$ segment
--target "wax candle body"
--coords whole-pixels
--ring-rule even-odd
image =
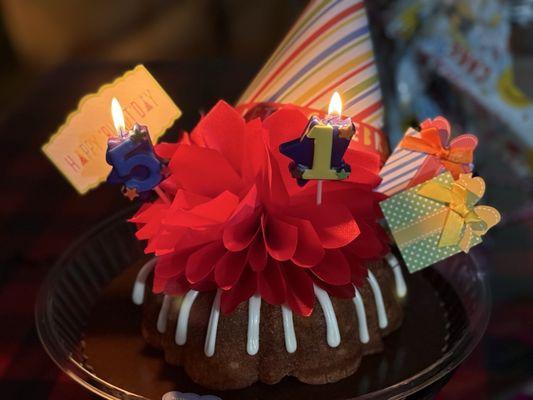
[[[133,129],[127,137],[118,137],[109,139],[106,160],[113,168],[108,177],[108,182],[118,184],[122,184],[127,188],[136,189],[138,193],[146,192],[152,190],[160,183],[163,178],[162,171],[162,161],[156,156],[147,128],[136,123]]]
[[[290,166],[291,172],[300,185],[304,185],[309,179],[323,180],[333,180],[344,179],[350,174],[350,166],[344,162],[343,158],[354,132],[354,127],[349,119],[343,120],[337,117],[329,116],[322,120],[314,115],[310,120],[303,135],[299,138],[280,145],[280,152],[293,160]]]

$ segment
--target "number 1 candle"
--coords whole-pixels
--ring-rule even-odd
[[[335,92],[332,97],[328,111],[328,115],[324,118],[312,116],[304,132],[300,138],[284,143],[280,145],[280,152],[293,160],[289,167],[291,172],[301,186],[305,185],[308,180],[317,180],[321,191],[321,180],[335,180],[346,179],[350,173],[350,166],[344,162],[343,158],[352,137],[355,132],[355,126],[350,118],[342,119],[342,102],[339,94]],[[321,203],[318,196],[322,194],[317,192],[317,202]]]

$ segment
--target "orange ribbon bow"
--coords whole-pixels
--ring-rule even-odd
[[[462,136],[472,136],[470,135],[461,135],[450,143],[442,143],[448,140],[442,136],[449,136],[449,131],[445,132],[440,132],[439,126],[444,118],[440,117],[430,122],[425,121],[422,125],[422,129],[419,133],[419,138],[413,135],[405,136],[400,143],[399,146],[408,150],[426,153],[439,159],[440,163],[450,172],[456,180],[461,173],[468,172],[470,162],[472,164],[475,145],[464,146],[460,144]]]

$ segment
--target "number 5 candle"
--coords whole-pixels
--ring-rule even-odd
[[[113,98],[111,108],[114,123],[117,133],[117,137],[108,139],[108,146],[106,156],[106,160],[113,168],[108,178],[108,182],[113,183],[123,184],[125,189],[125,194],[131,198],[144,193],[154,190],[165,200],[166,198],[158,187],[159,184],[163,178],[162,169],[162,163],[155,154],[147,127],[136,123],[130,131],[126,130],[123,113],[120,105],[117,99]]]
[[[291,173],[297,180],[299,185],[305,185],[308,180],[318,180],[317,202],[321,203],[321,180],[338,180],[347,178],[351,170],[349,165],[344,162],[343,157],[355,132],[355,126],[350,118],[342,119],[342,102],[339,94],[335,92],[331,99],[327,116],[323,118],[312,116],[304,132],[300,138],[284,143],[280,145],[280,152],[293,160],[289,167]]]

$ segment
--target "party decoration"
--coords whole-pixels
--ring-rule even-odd
[[[289,160],[278,151],[280,144],[300,137],[308,123],[306,115],[295,108],[282,108],[264,119],[245,120],[238,111],[221,101],[202,119],[192,132],[176,144],[165,143],[155,146],[156,155],[168,159],[168,176],[160,185],[171,199],[170,205],[160,199],[144,204],[132,220],[138,225],[137,238],[147,241],[146,252],[157,255],[153,288],[156,293],[180,294],[192,289],[201,291],[221,289],[220,303],[222,312],[228,313],[256,293],[265,301],[274,305],[285,304],[298,314],[310,315],[315,303],[313,283],[334,296],[350,298],[354,297],[354,284],[360,285],[368,274],[362,260],[378,259],[388,252],[387,238],[377,221],[380,217],[378,203],[384,196],[371,190],[378,184],[379,156],[373,152],[362,152],[350,142],[345,157],[355,170],[346,180],[329,182],[324,188],[327,201],[319,206],[315,203],[314,182],[302,187],[298,186],[287,168]]]
[[[469,99],[482,106],[486,111],[506,124],[512,133],[514,145],[524,153],[531,152],[533,148],[533,137],[530,133],[533,129],[533,100],[525,95],[514,83],[512,54],[509,47],[511,30],[508,4],[499,0],[484,0],[482,3],[468,0],[456,0],[449,3],[436,0],[403,0],[395,3],[388,31],[395,38],[403,36],[417,55],[421,55],[428,61],[426,75],[435,72],[461,90]],[[413,57],[413,63],[419,63],[420,57]]]
[[[380,129],[383,125],[383,106],[366,13],[363,0],[312,0],[285,38],[241,97],[237,105],[243,116],[250,110],[265,103],[291,104],[307,109],[316,114],[316,110],[326,110],[331,93],[338,90],[345,102],[345,114],[354,120],[364,122],[353,138],[363,150],[376,152],[381,155],[383,162],[388,154],[387,140]]]
[[[293,160],[289,168],[293,177],[297,179],[299,185],[303,186],[309,180],[335,180],[346,179],[351,171],[350,166],[342,160],[355,131],[355,127],[350,118],[342,119],[342,104],[339,94],[335,92],[331,100],[327,116],[323,119],[313,115],[301,137],[281,144],[280,152]]]
[[[66,121],[41,149],[80,194],[84,194],[104,181],[110,172],[111,168],[105,161],[106,146],[108,139],[116,136],[109,109],[112,97],[118,97],[122,100],[126,126],[132,126],[136,122],[150,127],[151,140],[155,141],[180,117],[181,111],[174,103],[144,66],[139,65],[108,84],[104,85],[96,92],[83,97],[76,110],[69,115]]]
[[[106,160],[113,168],[108,177],[108,182],[114,184],[122,184],[125,188],[124,192],[126,196],[135,198],[138,194],[150,191],[156,188],[163,178],[162,170],[163,166],[161,160],[155,155],[149,133],[146,126],[142,126],[136,123],[130,131],[126,130],[125,125],[124,116],[120,104],[116,98],[112,98],[112,114],[117,136],[109,139]]]
[[[376,190],[390,196],[434,177],[447,170],[451,172],[454,178],[458,178],[460,174],[472,172],[473,155],[478,142],[476,136],[469,134],[462,134],[451,140],[450,139],[451,132],[449,122],[444,118],[440,116],[432,120],[428,119],[421,123],[419,132],[411,128],[407,130],[404,137],[387,160],[380,172],[382,181]]]
[[[490,206],[476,205],[483,195],[485,190],[485,184],[482,178],[474,177],[470,174],[461,174],[456,181],[450,172],[445,172],[437,177],[398,194],[380,203],[381,208],[409,271],[414,272],[424,268],[438,261],[460,252],[468,252],[471,247],[481,243],[483,235],[492,227],[500,221],[500,215],[498,211]]]

